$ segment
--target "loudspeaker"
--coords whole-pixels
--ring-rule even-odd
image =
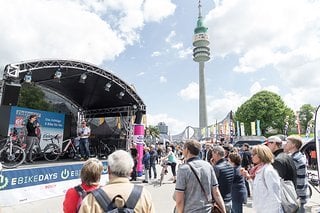
[[[1,104],[3,105],[16,106],[18,102],[19,95],[21,86],[20,84],[11,84],[5,83],[4,85],[2,97]]]
[[[143,115],[141,111],[137,111],[135,115],[136,115],[134,123],[137,124],[141,124],[142,119]]]

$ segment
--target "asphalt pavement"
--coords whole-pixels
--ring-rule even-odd
[[[169,172],[164,179],[164,183],[160,186],[158,180],[153,179],[148,183],[142,183],[144,176],[137,178],[139,179],[133,183],[138,184],[143,184],[150,192],[152,196],[153,201],[157,213],[169,213],[173,212],[174,207],[175,203],[172,197],[174,191],[175,185],[171,180],[172,176],[170,169],[169,168]],[[59,196],[52,198],[24,204],[14,206],[4,207],[0,209],[0,213],[17,213],[30,212],[39,213],[37,212],[46,213],[57,213],[62,212],[62,205],[64,196]],[[306,206],[307,212],[316,213],[320,213],[320,194],[313,189],[313,195],[311,199]],[[244,207],[244,213],[254,213],[252,206],[252,201],[250,197],[247,203]],[[161,165],[157,165],[158,174],[160,174]]]

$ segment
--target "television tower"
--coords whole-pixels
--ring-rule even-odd
[[[197,26],[194,30],[193,43],[194,48],[193,51],[193,59],[194,61],[199,63],[199,123],[200,133],[203,128],[207,127],[207,115],[206,102],[205,81],[204,66],[205,62],[209,60],[210,58],[210,48],[207,46],[210,44],[209,39],[207,33],[208,28],[203,25],[203,18],[201,14],[201,0],[199,0],[198,6],[199,10],[199,13],[198,17]]]

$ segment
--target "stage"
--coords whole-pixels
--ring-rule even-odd
[[[33,164],[24,164],[14,169],[3,169],[0,174],[0,207],[16,205],[54,197],[64,195],[67,189],[80,183],[80,171],[84,162],[85,161],[78,161],[65,159],[63,160],[59,160],[55,162],[41,161],[37,161]],[[106,160],[102,160],[104,167],[100,183],[101,185],[105,185],[108,181],[107,164]]]

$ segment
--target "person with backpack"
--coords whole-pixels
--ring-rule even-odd
[[[307,210],[305,210],[305,205],[307,202],[309,198],[308,182],[307,173],[307,162],[306,157],[301,151],[300,153],[300,149],[302,145],[302,139],[298,136],[290,136],[287,138],[287,142],[284,147],[284,151],[289,154],[292,158],[294,162],[296,169],[297,176],[296,185],[296,190],[297,194],[299,197],[300,207],[298,213],[303,213]]]
[[[81,184],[71,188],[67,190],[63,204],[63,209],[64,213],[75,213],[79,210],[81,203],[83,199],[87,194],[87,193],[92,191],[99,187],[99,184],[103,168],[102,162],[95,158],[89,158],[84,164],[80,172],[80,174]]]
[[[145,188],[141,185],[136,185],[131,183],[129,179],[134,163],[133,159],[129,153],[123,150],[117,150],[108,156],[108,163],[109,183],[106,185],[94,191],[86,196],[83,201],[79,211],[81,213],[90,213],[113,212],[138,212],[153,213],[155,212],[155,208],[153,204],[150,192]]]

